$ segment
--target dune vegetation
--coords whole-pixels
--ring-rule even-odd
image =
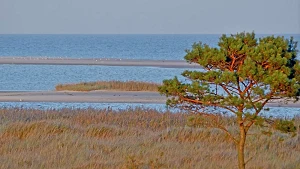
[[[162,112],[155,110],[136,107],[123,110],[117,110],[105,109],[101,110],[89,109],[76,109],[42,110],[15,108],[0,109],[0,168],[125,168],[203,168],[237,168],[236,159],[237,154],[235,145],[225,133],[216,129],[211,129],[194,126],[192,120],[193,114]],[[262,134],[259,126],[254,126],[251,130],[247,141],[246,158],[251,159],[247,164],[247,168],[278,169],[286,168],[291,169],[300,168],[300,144],[299,128],[297,128],[298,135],[292,136],[274,131]],[[228,117],[222,120],[232,132],[237,130],[234,118]],[[300,126],[300,117],[295,117],[295,125]]]
[[[110,90],[129,91],[153,91],[157,92],[160,85],[160,84],[148,82],[130,81],[124,81],[126,82],[120,81],[98,81],[96,82],[85,82],[70,84],[59,84],[54,88],[58,91],[66,90],[73,91],[84,91],[103,90]]]

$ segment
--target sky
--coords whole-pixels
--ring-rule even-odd
[[[0,0],[0,34],[212,34],[235,33],[244,31],[265,34],[300,34],[300,0]]]

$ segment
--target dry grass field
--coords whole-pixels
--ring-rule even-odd
[[[225,134],[216,129],[194,128],[187,126],[188,114],[161,112],[155,110],[139,108],[113,111],[109,109],[104,110],[84,109],[86,110],[72,109],[51,110],[9,109],[1,108],[0,113],[0,168],[72,168],[76,169],[83,168],[120,168],[127,169],[181,168],[197,168],[201,169],[210,168],[214,169],[225,168],[231,169],[236,168],[236,151],[234,145]],[[260,134],[258,127],[254,126],[251,134],[247,139],[246,158],[254,157],[248,162],[247,167],[253,169],[300,169],[300,139],[299,135],[292,137],[286,134],[275,132],[270,136]],[[231,131],[235,130],[234,120],[226,117],[226,122]],[[296,118],[295,123],[299,126],[300,118]]]
[[[96,82],[84,82],[72,84],[59,84],[54,88],[58,91],[66,90],[73,91],[84,91],[103,90],[112,90],[131,91],[153,91],[157,92],[160,85],[155,83],[146,82],[130,81],[124,81],[126,82],[120,81],[98,81]]]

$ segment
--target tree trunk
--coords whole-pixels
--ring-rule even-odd
[[[244,150],[246,138],[246,134],[244,126],[241,123],[240,125],[240,137],[239,142],[237,146],[238,156],[238,163],[239,169],[245,169],[245,165]]]

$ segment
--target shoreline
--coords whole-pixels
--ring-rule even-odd
[[[11,56],[0,56],[0,64],[6,64],[27,65],[31,65],[29,64],[36,65],[88,65],[111,66],[143,66],[148,67],[171,68],[201,68],[199,65],[195,64],[190,64],[183,60],[157,60],[135,59],[125,59],[103,58],[74,58],[52,57],[23,57],[15,56],[17,57]]]
[[[72,91],[0,91],[0,102],[58,102],[81,103],[133,103],[156,104],[165,104],[167,99],[165,96],[161,96],[158,92],[140,91],[122,91],[110,90],[112,91],[104,90],[99,90],[97,91],[84,92]],[[281,101],[283,100],[275,100],[268,103],[266,107],[281,107],[300,108],[300,101],[295,103],[290,100],[287,104]]]
[[[84,92],[72,91],[23,91],[6,91],[0,92],[0,102],[72,102],[76,102],[80,103],[84,102],[89,103],[143,103],[147,104],[160,103],[166,103],[166,97],[162,96],[157,92],[139,91],[115,91],[99,90],[97,91]]]

